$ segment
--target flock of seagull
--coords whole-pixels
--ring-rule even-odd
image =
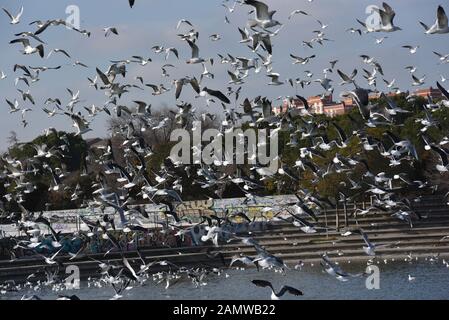
[[[305,69],[306,80],[299,78],[282,81],[280,74],[273,71],[274,43],[284,24],[274,18],[276,13],[260,0],[236,0],[231,5],[229,0],[222,3],[227,15],[245,7],[253,17],[248,19],[245,26],[236,29],[241,37],[240,44],[248,49],[250,57],[218,54],[219,63],[229,66],[229,82],[221,88],[210,88],[205,83],[212,78],[215,59],[202,56],[199,44],[200,34],[188,19],[180,19],[178,25],[180,48],[155,45],[150,49],[168,62],[161,69],[161,79],[170,78],[169,70],[179,64],[202,65],[202,74],[172,80],[168,85],[146,83],[143,77],[135,77],[136,82],[126,79],[129,64],[145,66],[152,63],[152,58],[137,55],[111,63],[107,70],[97,67],[88,81],[90,88],[103,91],[108,97],[103,106],[79,107],[83,102],[80,91],[67,89],[68,99],[49,97],[43,103],[42,110],[50,117],[68,117],[73,121],[74,133],[63,133],[51,128],[44,130],[47,136],[54,135],[58,143],[53,147],[31,144],[37,153],[31,158],[20,160],[7,153],[2,156],[3,171],[0,177],[10,192],[4,196],[5,201],[16,203],[21,209],[20,213],[9,213],[9,217],[26,236],[12,240],[15,244],[11,254],[12,261],[16,260],[14,251],[18,249],[33,251],[42,246],[44,227],[51,231],[52,245],[45,248],[48,253],[40,255],[47,266],[44,270],[48,281],[32,283],[35,274],[30,275],[24,287],[36,289],[48,284],[58,293],[64,286],[58,277],[62,253],[61,234],[54,231],[50,222],[41,214],[37,216],[22,205],[36,188],[31,176],[44,175],[49,177],[51,192],[70,192],[72,200],[85,199],[84,205],[98,208],[113,207],[120,217],[120,229],[128,233],[151,232],[142,226],[142,220],[149,217],[144,208],[131,205],[140,201],[156,203],[171,222],[162,226],[164,231],[175,230],[180,238],[195,228],[202,227],[205,233],[196,241],[200,244],[211,242],[218,248],[223,239],[253,246],[257,254],[252,257],[239,255],[232,258],[231,265],[239,264],[284,272],[290,269],[282,259],[269,252],[251,237],[240,237],[232,231],[236,216],[242,218],[250,225],[256,223],[241,212],[228,212],[225,217],[205,216],[199,224],[186,224],[188,219],[178,216],[175,206],[182,202],[183,183],[191,178],[203,188],[205,197],[219,197],[228,186],[237,186],[249,201],[256,199],[256,193],[264,189],[264,180],[282,178],[297,183],[304,171],[310,172],[315,184],[331,173],[346,173],[348,179],[342,183],[357,191],[368,185],[366,193],[376,198],[372,207],[358,213],[363,215],[372,210],[393,211],[393,216],[409,224],[421,217],[413,211],[409,201],[398,197],[398,192],[407,188],[422,190],[435,187],[424,181],[414,181],[405,174],[392,176],[371,171],[362,153],[355,157],[346,157],[341,155],[352,139],[357,139],[364,152],[377,151],[391,167],[419,161],[416,149],[412,142],[386,130],[385,139],[381,140],[369,135],[366,129],[376,127],[391,128],[398,125],[402,114],[410,112],[401,108],[385,93],[380,94],[387,102],[385,106],[373,103],[368,97],[377,87],[378,76],[383,74],[382,64],[373,57],[362,55],[363,62],[374,70],[364,70],[365,88],[356,79],[358,70],[348,74],[337,68],[338,60],[330,61],[321,78],[312,82],[313,73]],[[238,165],[235,174],[225,173],[219,168],[225,164],[221,158],[212,165],[179,163],[167,157],[160,168],[149,167],[149,161],[155,152],[144,136],[168,127],[171,121],[178,127],[192,129],[193,120],[217,119],[217,115],[209,113],[198,116],[193,105],[199,100],[222,107],[224,118],[219,124],[222,133],[238,128],[245,122],[256,128],[267,127],[290,134],[289,146],[299,150],[295,166],[289,167],[283,163],[277,172],[271,172],[260,165],[254,165],[248,170]],[[81,217],[89,232],[80,231],[72,236],[84,240],[79,252],[70,254],[71,262],[86,255],[87,244],[97,235],[109,242],[115,251],[121,253],[121,263],[112,263],[98,260],[100,279],[88,283],[98,287],[107,286],[114,288],[114,299],[120,299],[126,290],[150,280],[169,286],[183,278],[189,279],[197,286],[203,285],[208,274],[220,274],[223,270],[205,266],[190,268],[175,265],[169,261],[150,261],[139,253],[139,266],[127,259],[123,247],[114,235],[114,218],[104,215],[101,220],[94,221]],[[272,103],[267,97],[241,98],[242,87],[252,74],[264,71],[271,80],[268,85],[278,86],[285,85],[306,87],[317,81],[324,90],[323,97],[335,91],[330,74],[336,74],[342,81],[339,86],[353,86],[341,96],[353,98],[362,120],[350,119],[355,132],[346,132],[333,120],[322,121],[315,116],[305,98],[298,95],[285,97],[289,103],[288,111],[280,115],[274,115]],[[69,173],[62,163],[71,147],[69,135],[81,137],[91,131],[91,121],[101,113],[123,120],[114,135],[122,138],[121,152],[125,163],[120,163],[110,141],[104,146],[91,148],[83,157],[79,176],[89,176],[93,165],[102,168],[95,176],[92,195],[83,194],[80,185],[71,187],[64,182]],[[296,202],[288,204],[274,219],[288,221],[306,233],[321,232],[326,229],[318,224],[317,215],[321,209],[335,207],[337,201],[350,201],[342,191],[337,199],[328,199],[310,190],[300,189]],[[72,60],[72,56],[66,49],[52,48],[43,39],[47,29],[60,27],[63,32],[75,32],[87,37],[93,36],[93,32],[72,27],[63,18],[45,21],[37,20],[30,23],[36,29],[15,34],[9,44],[21,46],[23,55],[36,54],[45,59],[57,54]],[[442,174],[449,171],[449,135],[440,141],[433,141],[425,134],[429,128],[440,126],[431,113],[449,107],[449,93],[441,84],[447,80],[443,77],[436,85],[445,97],[440,101],[428,101],[422,110],[426,116],[418,121],[426,150],[438,156],[439,162],[434,168]],[[10,113],[20,113],[23,126],[27,125],[26,116],[33,108],[24,107],[24,103],[41,104],[32,96],[31,87],[49,70],[62,72],[61,67],[31,66],[15,64],[13,68],[14,73],[20,73],[15,80],[15,85],[25,85],[27,90],[18,89],[18,98],[5,98]],[[146,90],[145,86],[153,96],[174,93],[178,109],[173,118],[153,114],[151,103],[137,100],[126,106],[121,101],[122,96],[130,96],[135,89]],[[357,20],[364,29],[351,28],[346,31],[357,34],[400,32],[401,28],[394,24],[395,10],[384,2],[383,9],[376,9],[381,18],[379,26],[374,27]],[[303,41],[303,45],[314,49],[317,44],[323,46],[330,41],[325,34],[328,25],[302,10],[295,10],[288,16],[289,21],[300,15],[315,18],[319,26],[312,41]],[[428,36],[449,33],[448,21],[443,7],[438,6],[436,22],[430,26],[420,22]],[[321,264],[326,272],[342,281],[361,276],[347,273],[324,253]],[[271,283],[264,280],[253,280],[254,286],[272,289],[272,299],[278,299],[285,294],[302,295],[300,290],[286,285],[277,293]],[[359,235],[364,242],[363,250],[369,256],[375,256],[377,247],[360,228],[345,232],[342,236]],[[26,11],[23,6],[15,16],[10,9],[2,9],[12,25],[20,25]],[[304,57],[290,54],[294,65],[306,66],[317,54]],[[415,75],[416,67],[409,66],[414,86],[422,86],[426,79]],[[114,26],[102,29],[105,37],[120,36],[120,30]],[[196,95],[194,103],[181,100],[185,90],[192,90]],[[316,159],[322,160],[330,150],[334,155],[332,162],[318,166]],[[360,181],[351,175],[355,167],[362,167],[365,173]],[[449,64],[449,54],[434,52],[441,64]],[[383,79],[389,90],[401,92],[393,80]],[[184,62],[180,60],[181,48],[190,50],[191,56]],[[154,266],[166,266],[170,271],[155,273],[150,272]],[[304,109],[291,108],[296,98],[304,103]],[[413,55],[419,50],[419,46],[402,46]],[[210,41],[221,41],[221,35],[216,33],[209,36]],[[73,66],[91,69],[85,64],[74,59]],[[0,287],[3,293],[15,286],[6,283]],[[110,185],[109,178],[122,186],[117,190]],[[60,299],[75,300],[79,297],[61,295]],[[406,98],[412,105],[417,97],[412,94]],[[308,147],[298,148],[300,141],[310,142]],[[7,79],[7,75],[1,70],[0,81]],[[380,46],[387,36],[375,40]],[[221,252],[208,252],[215,259]],[[335,139],[331,140],[327,134],[334,131]],[[130,8],[139,4],[129,0]],[[33,295],[23,299],[40,299]]]

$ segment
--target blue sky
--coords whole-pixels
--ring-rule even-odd
[[[188,45],[177,37],[176,23],[179,19],[185,18],[192,22],[200,34],[199,44],[201,57],[214,57],[218,62],[217,53],[251,57],[255,56],[249,49],[239,43],[240,36],[236,28],[245,26],[250,7],[237,5],[235,12],[231,14],[222,5],[220,0],[153,0],[149,1],[137,0],[134,9],[130,9],[127,0],[73,0],[69,1],[59,0],[0,0],[0,6],[16,14],[22,4],[25,8],[21,24],[10,26],[7,16],[0,12],[0,67],[9,77],[0,81],[0,150],[6,150],[6,138],[11,130],[15,130],[22,142],[31,139],[48,127],[54,127],[60,130],[72,131],[71,120],[61,116],[50,118],[40,109],[47,97],[57,97],[66,102],[70,99],[66,89],[80,90],[83,103],[78,107],[102,104],[106,99],[103,92],[90,88],[86,77],[95,77],[95,67],[105,70],[112,60],[130,58],[133,54],[152,58],[154,62],[144,67],[133,64],[128,66],[128,82],[137,83],[132,79],[138,75],[143,76],[146,83],[170,85],[170,80],[189,75],[199,77],[202,71],[201,65],[188,65],[184,62],[191,55]],[[417,76],[427,76],[426,86],[434,85],[441,75],[449,76],[449,64],[440,65],[436,56],[432,52],[449,53],[449,35],[426,36],[417,21],[433,24],[440,0],[391,0],[387,2],[397,11],[396,24],[404,30],[389,34],[383,45],[377,45],[374,38],[385,34],[354,35],[344,31],[351,27],[359,27],[355,19],[366,20],[365,8],[369,5],[381,5],[382,2],[359,0],[266,0],[272,10],[277,10],[275,18],[285,24],[284,28],[273,41],[273,71],[281,74],[281,79],[294,78],[305,78],[304,71],[309,70],[315,74],[313,79],[320,77],[323,69],[329,66],[329,60],[339,59],[338,68],[349,74],[355,67],[359,69],[358,83],[368,86],[361,76],[363,67],[367,68],[358,56],[364,54],[375,57],[383,66],[386,80],[396,79],[402,90],[410,90],[412,79],[405,66],[414,65],[418,67]],[[81,17],[81,28],[91,30],[91,39],[63,28],[51,28],[42,34],[47,52],[53,48],[66,49],[72,56],[72,62],[61,55],[54,55],[47,60],[34,56],[22,56],[19,52],[20,46],[7,44],[14,38],[14,33],[35,30],[27,24],[34,20],[66,18],[66,7],[70,5],[79,5]],[[62,70],[42,73],[41,80],[29,88],[36,100],[36,107],[27,103],[21,105],[34,108],[26,117],[29,124],[25,129],[21,127],[20,113],[10,114],[4,98],[11,100],[19,97],[13,82],[20,73],[14,74],[11,67],[16,63],[32,66],[63,66]],[[306,96],[323,92],[319,84],[314,84],[303,90],[296,91],[288,85],[278,87],[266,86],[270,79],[262,72],[258,74],[251,73],[242,90],[242,98],[265,95],[272,99],[282,96],[300,94]],[[288,20],[289,13],[295,9],[304,10],[329,25],[325,32],[327,38],[335,40],[313,49],[302,46],[301,41],[311,39],[319,26],[312,18],[300,15]],[[175,100],[173,91],[155,98],[147,87],[145,91],[135,90],[122,98],[121,105],[133,100],[145,100],[155,107],[165,104],[174,108]],[[225,89],[229,80],[227,73],[229,66],[217,63],[208,70],[216,74],[214,80],[205,79],[204,85],[216,89]],[[165,61],[164,56],[153,53],[150,49],[153,45],[174,46],[180,51],[180,61],[172,57]],[[188,88],[181,98],[193,102],[198,110],[220,111],[220,106],[207,107],[203,99],[194,99]],[[91,125],[94,131],[84,137],[105,136],[105,115],[94,119]],[[307,66],[293,66],[289,53],[301,56],[318,55],[315,59]],[[162,78],[160,68],[164,63],[172,63],[177,67],[170,70],[171,78]],[[104,38],[102,27],[113,26],[118,28],[120,35]],[[410,55],[401,45],[421,45],[417,54]],[[89,65],[89,69],[71,66],[74,59]],[[337,94],[346,88],[337,86],[341,79],[332,74]],[[220,33],[222,40],[215,42],[209,41],[209,34]],[[377,81],[380,90],[386,90],[381,77]],[[232,24],[224,24],[225,15],[229,18]],[[16,88],[27,89],[22,83]]]

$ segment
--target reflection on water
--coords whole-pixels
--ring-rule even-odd
[[[150,300],[175,299],[190,299],[195,300],[216,299],[220,300],[265,299],[270,299],[270,289],[255,287],[250,280],[261,279],[271,281],[277,290],[286,283],[301,290],[305,293],[300,299],[397,299],[449,299],[449,268],[440,261],[432,263],[427,261],[416,262],[386,263],[382,261],[378,264],[380,270],[380,290],[368,290],[365,286],[365,278],[354,278],[347,282],[341,282],[324,272],[318,264],[313,265],[307,264],[300,270],[290,270],[284,275],[270,271],[264,271],[258,272],[254,269],[244,270],[227,270],[218,276],[214,275],[207,278],[207,285],[195,287],[190,280],[180,281],[167,289],[165,289],[165,282],[158,285],[149,280],[143,287],[137,286],[124,292],[122,299]],[[111,287],[95,288],[88,288],[86,283],[83,283],[82,288],[78,290],[59,292],[68,295],[76,294],[81,300],[96,299],[111,299],[115,293]],[[59,294],[49,290],[33,291],[29,289],[0,296],[0,299],[20,299],[24,294],[31,295],[35,294],[44,299],[55,299]],[[356,273],[365,271],[366,265],[358,264],[344,265],[345,271]],[[284,299],[293,299],[298,298],[285,295]],[[409,275],[416,278],[409,282]]]

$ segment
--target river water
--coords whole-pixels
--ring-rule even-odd
[[[323,299],[327,300],[356,299],[449,299],[449,269],[444,263],[442,259],[432,262],[422,259],[421,261],[407,262],[387,262],[379,261],[378,267],[380,272],[379,284],[381,288],[368,290],[365,277],[353,278],[346,282],[341,282],[334,277],[324,272],[319,264],[308,264],[297,270],[288,270],[285,275],[271,271],[258,271],[254,269],[242,270],[227,270],[219,275],[210,275],[206,280],[207,284],[197,287],[188,279],[180,281],[165,290],[165,282],[158,285],[150,280],[143,286],[136,286],[124,292],[122,299],[149,300],[162,300],[166,299],[183,300],[205,300],[209,299],[226,300],[237,300],[250,299],[261,300],[270,299],[270,290],[266,288],[260,288],[253,285],[250,280],[258,279],[271,281],[277,291],[284,285],[289,285],[299,289],[305,294],[300,297],[285,295],[282,299]],[[82,300],[107,300],[112,298],[116,292],[109,286],[101,288],[87,287],[87,283],[82,283],[81,289],[66,291],[59,293],[46,289],[35,291],[27,289],[16,292],[0,295],[0,300],[6,299],[10,300],[19,299],[24,295],[36,295],[43,299],[54,299],[60,294],[70,295],[75,294]],[[366,264],[356,264],[342,265],[344,270],[353,273],[365,272]],[[415,278],[409,281],[409,275]]]

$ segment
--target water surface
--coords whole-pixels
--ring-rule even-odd
[[[215,299],[220,300],[269,299],[271,293],[269,289],[255,287],[250,280],[259,279],[271,281],[277,290],[285,284],[298,288],[305,294],[301,297],[284,296],[285,299],[324,299],[328,300],[359,299],[449,299],[449,268],[441,261],[431,262],[422,260],[413,262],[387,262],[379,261],[380,279],[380,290],[368,290],[365,285],[366,277],[354,278],[347,282],[342,282],[324,272],[318,264],[306,265],[300,270],[290,270],[284,275],[271,271],[257,271],[256,269],[240,270],[227,270],[219,275],[211,275],[206,278],[207,285],[197,287],[188,279],[180,281],[165,290],[165,282],[157,285],[151,279],[143,286],[136,286],[124,292],[122,299],[151,300],[177,299],[181,300],[188,299],[196,300]],[[83,282],[80,290],[73,290],[61,292],[54,292],[48,289],[44,289],[37,291],[27,289],[16,292],[0,295],[0,299],[19,299],[24,295],[36,295],[43,299],[55,299],[59,293],[69,295],[76,294],[80,299],[85,300],[111,299],[115,293],[111,287],[96,288],[92,286],[88,289],[87,282]],[[357,273],[365,271],[366,264],[353,264],[342,266],[348,272]],[[409,280],[409,274],[416,279],[412,281]]]

